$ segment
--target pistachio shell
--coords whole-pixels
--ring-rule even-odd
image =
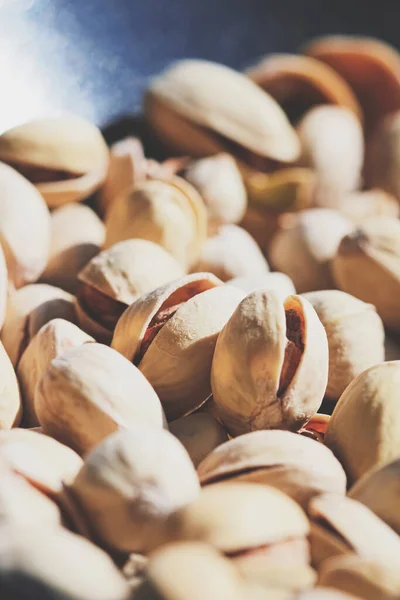
[[[323,587],[318,587],[312,590],[308,590],[295,597],[295,600],[360,600],[358,595],[354,596],[341,591]]]
[[[13,366],[6,352],[2,343],[0,341],[0,362],[1,374],[0,397],[0,430],[5,429],[10,429],[18,425],[22,416],[22,408],[18,383]]]
[[[35,390],[38,382],[47,367],[53,358],[55,358],[70,348],[90,342],[94,342],[94,339],[82,331],[75,325],[63,319],[53,319],[44,325],[33,338],[27,347],[22,356],[17,368],[17,372],[23,403],[23,408],[24,426],[32,427],[40,425],[36,414],[35,405]]]
[[[216,447],[222,443],[228,440],[228,436],[222,425],[210,414],[195,413],[178,419],[169,423],[169,431],[183,444],[192,460],[195,467]]]
[[[112,347],[134,362],[157,391],[169,421],[191,412],[200,406],[211,394],[210,378],[212,358],[217,338],[222,328],[244,295],[241,291],[231,286],[222,286],[220,280],[209,273],[197,273],[167,284],[140,298],[127,309],[118,322],[113,336]]]
[[[71,293],[75,293],[77,285],[77,274],[100,250],[104,242],[105,236],[105,226],[92,209],[82,204],[73,203],[65,205],[55,210],[51,216],[51,224],[52,232],[49,259],[45,270],[41,277],[41,281],[60,287]]]
[[[334,492],[344,494],[346,485],[345,474],[340,464],[325,446],[305,437],[287,431],[272,430],[253,432],[240,436],[217,447],[198,467],[198,473],[202,486],[220,481],[249,481],[273,486],[286,493],[305,507],[311,497],[322,492]]]
[[[216,345],[212,366],[211,383],[214,401],[220,419],[231,435],[236,436],[253,430],[280,428],[296,431],[309,420],[318,409],[324,396],[328,373],[328,345],[324,329],[311,305],[299,296],[290,296],[283,302],[279,295],[272,291],[259,290],[248,295],[239,305],[221,332]]]
[[[48,258],[50,239],[50,216],[44,200],[38,191],[23,177],[15,170],[5,164],[0,163],[0,184],[1,188],[0,211],[0,239],[7,266],[9,278],[18,289],[27,283],[36,281],[45,268]]]
[[[338,207],[343,214],[357,225],[361,224],[368,219],[376,217],[389,217],[398,218],[400,215],[400,207],[394,196],[391,195],[378,188],[372,190],[353,192],[344,196],[342,202]]]
[[[384,361],[384,339],[385,335],[382,322],[376,311],[374,306],[365,303],[344,292],[333,290],[322,290],[324,291],[311,292],[304,295],[314,308],[326,331],[328,340],[329,352],[329,374],[326,395],[333,399],[339,398],[351,381],[369,367]]]
[[[200,489],[197,476],[188,454],[180,442],[169,432],[142,423],[132,424],[129,430],[121,431],[109,436],[88,455],[82,468],[73,482],[67,486],[67,493],[86,519],[93,534],[104,545],[123,552],[146,552],[152,534],[169,514],[195,499]]]
[[[259,155],[289,162],[296,159],[299,153],[298,141],[283,111],[274,100],[243,75],[232,70],[225,66],[210,62],[198,60],[182,60],[174,64],[153,80],[147,95],[145,105],[147,118],[160,137],[169,139],[172,132],[172,143],[175,128],[170,125],[168,119],[157,118],[158,106],[166,107],[191,123],[211,131],[211,140],[216,133],[246,148]],[[190,138],[187,141],[187,148],[196,147]]]
[[[8,290],[8,274],[5,259],[4,253],[0,244],[0,332],[4,322],[6,313]]]
[[[380,466],[397,458],[400,452],[400,420],[397,401],[400,378],[400,361],[392,361],[373,366],[354,379],[339,399],[329,422],[325,439],[325,443],[340,460],[349,478],[349,484],[353,483],[371,468]]]
[[[36,184],[36,187],[43,197],[50,208],[56,208],[65,204],[78,202],[88,198],[95,193],[105,179],[107,170],[106,163],[102,168],[77,177],[76,178],[53,182],[41,183]],[[27,176],[29,180],[29,174]]]
[[[281,296],[283,302],[287,297],[287,296],[295,294],[296,292],[293,282],[291,280],[286,274],[278,272],[272,272],[264,275],[254,275],[237,277],[228,281],[226,285],[234,285],[248,294],[258,290],[272,290]]]
[[[246,184],[250,205],[261,210],[269,209],[278,212],[302,210],[309,207],[313,203],[314,199],[317,180],[316,174],[312,169],[297,167],[280,169],[270,174],[260,172],[256,172],[247,177]]]
[[[261,552],[258,554],[250,554],[245,561],[236,558],[234,563],[243,577],[252,582],[257,583],[264,589],[264,596],[260,595],[260,600],[264,597],[267,591],[269,600],[271,592],[275,592],[271,600],[298,600],[304,596],[297,594],[302,590],[306,590],[314,586],[318,576],[312,567],[306,564],[299,565],[285,564],[285,560],[281,560],[281,564],[271,564],[269,557],[262,556]],[[282,544],[277,548],[290,552],[290,546],[287,548]],[[276,594],[281,591],[282,596]],[[291,540],[287,543],[291,545]],[[318,596],[317,600],[321,600]]]
[[[316,413],[310,420],[299,432],[299,433],[317,441],[323,443],[327,428],[330,419],[330,415],[325,414],[321,413]]]
[[[399,176],[400,156],[400,88],[399,86],[399,105],[394,113],[389,114],[378,126],[374,134],[369,141],[367,148],[366,169],[366,177],[370,186],[378,186],[395,197],[398,202],[400,201],[400,180]]]
[[[102,344],[89,343],[69,350],[51,361],[38,383],[35,394],[35,406],[37,415],[43,431],[81,453],[85,453],[107,436],[122,427],[128,427],[136,423],[149,423],[156,427],[162,428],[164,421],[162,408],[155,392],[142,374],[128,361],[118,353]]]
[[[343,215],[331,209],[314,208],[303,211],[297,214],[289,215],[281,222],[281,227],[272,240],[269,249],[269,259],[276,269],[285,273],[292,279],[298,293],[323,289],[329,289],[333,287],[332,276],[330,270],[330,262],[336,254],[341,239],[355,228],[353,224]]]

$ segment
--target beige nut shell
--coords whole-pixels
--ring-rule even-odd
[[[22,415],[22,406],[17,378],[13,366],[7,353],[2,343],[0,341],[0,361],[2,374],[0,388],[0,430],[15,427],[20,423]]]

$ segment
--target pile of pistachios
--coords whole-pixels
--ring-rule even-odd
[[[382,41],[332,35],[311,42],[297,55],[270,54],[244,73],[204,60],[179,60],[151,81],[143,102],[146,140],[128,136],[108,146],[99,128],[78,116],[70,115],[27,122],[0,135],[0,599],[14,600],[400,600],[400,54]],[[156,153],[145,151],[149,139]]]

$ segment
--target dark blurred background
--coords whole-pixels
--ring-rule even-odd
[[[89,0],[0,0],[0,132],[25,120],[66,110],[75,111],[103,126],[120,115],[137,111],[147,80],[174,59],[185,57],[197,57],[215,60],[239,69],[245,68],[265,53],[273,51],[296,51],[308,38],[326,33],[356,33],[376,36],[400,46],[400,0]]]

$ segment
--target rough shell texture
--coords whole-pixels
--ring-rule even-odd
[[[0,429],[10,429],[18,425],[22,416],[22,407],[17,378],[12,364],[6,352],[2,343],[0,341],[0,356],[1,372],[0,397]]]
[[[286,274],[278,272],[272,272],[264,275],[256,275],[237,277],[228,281],[227,285],[234,285],[248,294],[258,290],[272,290],[279,294],[283,301],[290,295],[296,294],[296,291],[293,282]]]
[[[205,413],[195,413],[178,419],[169,423],[169,431],[183,444],[192,460],[195,467],[216,447],[228,440],[228,435],[223,427],[212,415]]]

